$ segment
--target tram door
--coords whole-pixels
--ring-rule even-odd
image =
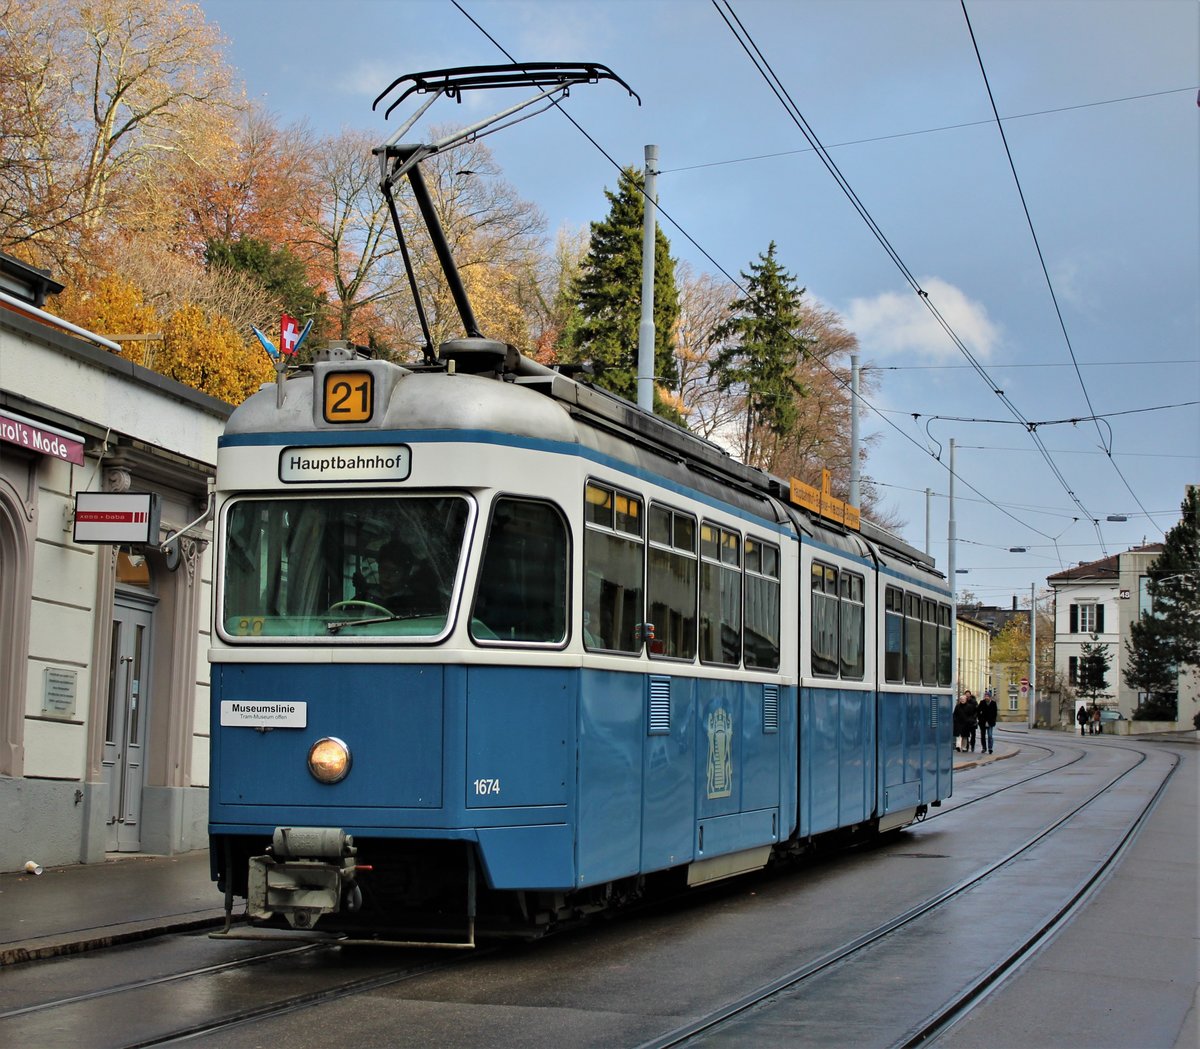
[[[135,852],[141,849],[141,813],[149,705],[151,608],[132,600],[126,601],[118,594],[114,607],[111,656],[103,759],[103,777],[108,789],[109,806],[105,851]]]

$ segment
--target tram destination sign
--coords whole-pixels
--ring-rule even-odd
[[[403,445],[351,445],[347,446],[295,446],[286,448],[280,453],[279,478],[283,483],[362,483],[399,482],[408,479],[411,468],[411,448]]]

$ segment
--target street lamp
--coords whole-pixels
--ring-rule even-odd
[[[1127,515],[1121,514],[1111,514],[1106,517],[1107,522],[1126,522],[1128,519]]]
[[[1027,552],[1027,548],[1023,546],[1015,546],[1009,548],[1009,552],[1018,553],[1023,553]]]

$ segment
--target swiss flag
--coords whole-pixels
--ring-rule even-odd
[[[291,356],[295,354],[297,342],[300,335],[300,327],[296,319],[286,314],[281,314],[280,343],[280,349],[284,355]]]

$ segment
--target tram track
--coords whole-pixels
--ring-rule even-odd
[[[1164,791],[1181,759],[1179,753],[1153,753],[1116,743],[1103,745],[1114,765],[1089,768],[1096,781],[1084,784],[1078,778],[1079,763],[1099,748],[1063,741],[1056,749],[1064,759],[1030,777],[1012,769],[1025,785],[1056,771],[1063,775],[1062,790],[1079,792],[1076,797],[1043,802],[1056,807],[1037,829],[1028,825],[988,862],[970,871],[960,866],[974,852],[982,860],[983,844],[954,857],[935,856],[919,862],[941,864],[947,859],[960,865],[939,891],[908,897],[894,916],[859,934],[848,922],[838,947],[831,937],[817,956],[713,1010],[699,1011],[719,997],[694,1000],[695,1018],[643,1044],[642,1048],[696,1044],[735,1045],[754,1040],[754,1025],[775,1025],[772,1016],[791,1009],[793,1018],[819,1006],[832,988],[856,983],[870,990],[880,969],[879,959],[905,954],[899,943],[908,938],[907,957],[930,957],[927,945],[944,937],[949,913],[977,914],[978,889],[1007,870],[1009,880],[1024,878],[1015,869],[1048,862],[1049,851],[1077,852],[1080,840],[1097,846],[1096,853],[1068,868],[1071,875],[1056,892],[1056,907],[1037,910],[1038,921],[1013,930],[1014,942],[963,971],[959,985],[914,1002],[909,991],[906,1011],[877,1038],[841,1038],[840,1044],[915,1046],[933,1043],[1006,982],[1087,904],[1128,849]],[[245,1046],[263,1044],[280,1031],[308,1030],[329,1006],[333,1015],[370,1017],[376,1009],[371,1000],[439,1004],[438,1020],[400,1005],[407,1017],[421,1017],[406,1033],[405,1045],[430,1044],[423,1038],[444,1029],[445,1010],[477,1007],[476,995],[460,989],[516,980],[523,965],[535,970],[544,952],[478,951],[469,956],[343,948],[322,944],[290,944],[284,949],[209,965],[181,966],[175,970],[0,1012],[0,1043],[48,1048],[53,1045],[143,1047],[182,1043]],[[963,813],[959,827],[949,820],[929,830],[928,822],[910,831],[914,842],[927,835],[963,840],[987,818],[986,806],[973,806],[975,800],[1012,798],[1002,787],[949,811]],[[584,930],[581,950],[560,948],[559,961],[578,953],[582,968],[575,974],[551,961],[548,967],[580,988],[588,987],[598,943]],[[728,903],[700,904],[700,916],[738,907],[747,894],[731,882]],[[627,924],[634,941],[644,922],[672,921],[651,915],[610,924],[610,931]],[[173,955],[201,950],[201,937],[174,937],[180,947],[162,949]],[[885,846],[877,860],[867,856],[867,870],[907,854]],[[609,934],[606,948],[623,959],[630,948]],[[110,1015],[132,1016],[132,1022],[103,1027],[105,1004]],[[661,1011],[648,1001],[639,1006],[630,1001],[629,1016]],[[466,962],[483,962],[489,955],[495,964],[467,973],[460,968]],[[624,1043],[632,1045],[655,1031],[652,1024]],[[881,867],[873,879],[907,878]],[[1089,812],[1106,798],[1114,800],[1089,820]],[[1126,815],[1120,798],[1137,799]],[[52,986],[79,985],[56,976]],[[532,1002],[523,1009],[530,1018],[539,1012]],[[801,1039],[785,1038],[795,1044],[821,1044]],[[798,943],[810,938],[797,926]],[[481,1045],[487,1042],[464,1040],[454,1044]],[[921,979],[914,971],[897,979]],[[39,1034],[53,1030],[58,1041]],[[385,993],[408,983],[411,989]],[[924,955],[913,949],[924,940]],[[782,884],[773,877],[763,885]]]
[[[738,1044],[738,1029],[752,1017],[757,1022],[783,998],[802,993],[819,977],[852,965],[872,950],[934,916],[1064,831],[1146,763],[1149,755],[1135,748],[1117,746],[1109,749],[1129,751],[1137,760],[1054,820],[982,868],[857,937],[707,1013],[639,1045],[637,1049],[659,1049],[700,1044]],[[962,1019],[1011,974],[1041,949],[1082,908],[1116,865],[1154,809],[1178,767],[1180,756],[1171,754],[1168,767],[1156,789],[1132,819],[1119,838],[1067,894],[1065,900],[1031,930],[1019,945],[995,964],[987,966],[966,987],[939,1004],[918,1022],[908,1024],[893,1048],[904,1049],[929,1043]],[[1025,784],[1049,773],[1069,768],[1087,755],[1082,752],[1071,760],[1020,781]],[[1011,784],[965,803],[990,799],[1017,784]],[[965,804],[949,812],[961,811]]]
[[[398,967],[396,951],[379,954],[382,964],[367,963],[368,971],[347,977],[347,964],[324,965],[325,958],[334,959],[343,951],[359,965],[373,952],[369,949],[305,943],[209,965],[194,966],[142,978],[115,982],[83,993],[57,996],[0,1012],[0,1044],[45,1046],[52,1044],[102,1046],[113,1049],[132,1049],[181,1043],[202,1036],[215,1036],[246,1024],[273,1019],[357,995],[369,993],[486,957],[496,951],[483,948],[469,956],[405,952]],[[264,990],[256,1000],[183,1023],[173,1022],[171,1011],[146,1004],[161,1002],[168,995],[204,1002],[223,1001],[227,996],[220,991],[234,980],[246,985],[255,982],[254,971],[274,966],[281,967],[275,981],[258,978]],[[103,1022],[79,1019],[81,1011],[84,1016],[124,1015],[141,1017],[142,1031],[100,1039]],[[293,981],[307,985],[302,992],[276,996],[270,992],[272,983],[287,984],[299,961],[313,962],[306,979]],[[49,1042],[43,1032],[91,1031],[92,1039],[76,1042],[77,1034],[60,1043]],[[150,1013],[165,1017],[158,1030],[148,1029],[145,1019]]]

